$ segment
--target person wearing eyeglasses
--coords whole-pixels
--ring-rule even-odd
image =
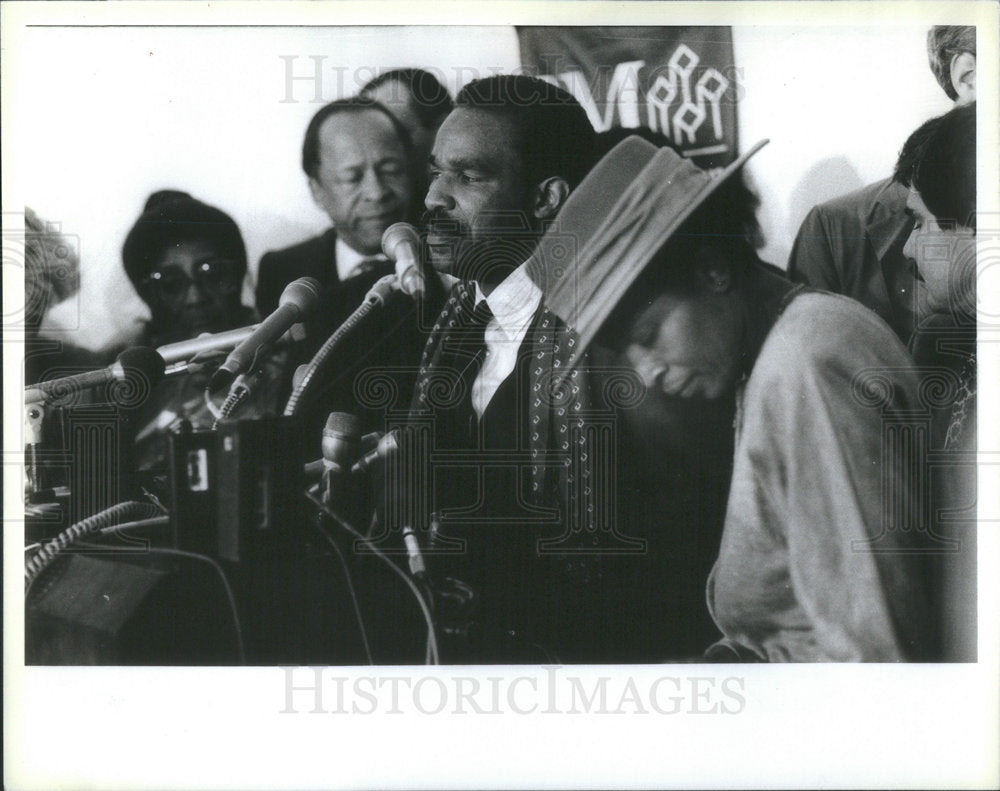
[[[201,202],[184,192],[164,190],[152,194],[125,241],[123,255],[125,271],[151,313],[145,343],[153,346],[183,340],[205,332],[216,332],[252,323],[255,317],[252,308],[242,305],[240,296],[247,265],[245,246],[237,224],[225,212]]]
[[[248,260],[239,228],[228,214],[181,191],[164,190],[151,194],[123,246],[123,262],[126,274],[150,311],[151,319],[139,344],[154,347],[253,324],[256,320],[255,310],[241,303],[241,293]],[[204,402],[208,371],[162,381],[150,396],[139,419],[136,440],[137,468],[155,470],[162,465],[166,453],[165,432],[182,420],[188,420],[194,428],[210,427],[215,419]],[[240,417],[251,417],[277,411],[278,384],[285,364],[278,354],[268,359],[252,400],[242,407]]]

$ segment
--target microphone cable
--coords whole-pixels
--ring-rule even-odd
[[[290,395],[284,411],[284,416],[293,416],[297,414],[319,373],[343,338],[351,334],[378,305],[383,304],[392,283],[395,279],[395,275],[386,275],[375,283],[359,306],[326,341],[313,357],[298,384]]]
[[[349,567],[340,548],[334,539],[322,525],[317,522],[316,527],[318,532],[332,548],[339,562],[345,578],[366,656],[369,665],[375,664],[371,650],[367,632]]]
[[[215,560],[208,556],[188,551],[171,548],[157,547],[147,547],[142,550],[143,554],[157,554],[163,556],[184,558],[207,563],[216,573],[225,593],[231,616],[234,633],[234,641],[240,665],[246,665],[246,658],[243,631],[234,593],[230,583],[223,569]],[[138,527],[152,526],[157,519],[144,520],[146,521],[121,524],[102,529],[102,534]],[[104,545],[85,542],[79,542],[77,546],[96,549],[106,549]]]
[[[106,527],[120,523],[124,520],[130,521],[143,520],[163,515],[161,508],[149,502],[127,501],[113,506],[72,525],[48,542],[30,559],[25,562],[26,597],[32,583],[45,568],[63,551],[70,546]]]
[[[427,651],[426,656],[427,664],[440,664],[440,658],[435,627],[430,609],[423,595],[410,577],[379,549],[375,543],[365,536],[310,491],[306,491],[305,496],[338,524],[363,543],[398,576],[402,579],[412,593],[420,608],[427,627]]]

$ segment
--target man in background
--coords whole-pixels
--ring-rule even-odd
[[[918,325],[911,340],[911,352],[924,382],[946,392],[948,397],[925,400],[929,415],[928,449],[936,459],[929,465],[927,490],[931,498],[931,529],[943,549],[942,587],[935,599],[941,605],[944,657],[949,661],[976,661],[977,535],[975,516],[977,500],[975,454],[977,447],[977,404],[976,169],[976,104],[958,106],[945,115],[925,123],[912,136],[920,141],[916,156],[896,166],[899,180],[909,186],[908,208],[916,222],[903,252],[914,261],[925,286],[926,298],[921,304]]]
[[[320,312],[324,320],[316,326],[309,344],[313,350],[359,305],[368,289],[380,277],[393,271],[393,266],[381,252],[381,239],[385,229],[396,222],[409,220],[414,191],[411,169],[411,145],[409,134],[393,114],[374,101],[355,97],[335,101],[319,109],[310,122],[303,141],[302,164],[313,200],[329,217],[333,227],[320,235],[283,250],[268,252],[262,257],[257,276],[256,307],[263,318],[275,310],[285,285],[305,276],[316,278],[324,289]]]
[[[820,289],[850,296],[874,311],[885,320],[903,342],[907,342],[915,327],[916,285],[913,265],[903,253],[903,247],[913,228],[913,221],[906,211],[907,188],[892,177],[814,207],[802,223],[789,259],[788,274],[792,280]],[[975,100],[976,47],[974,26],[935,26],[927,33],[928,64],[945,93],[959,106]]]
[[[415,178],[418,184],[416,195],[421,202],[426,190],[426,177],[428,161],[437,131],[453,107],[453,101],[447,89],[433,74],[421,68],[406,68],[387,71],[368,82],[361,90],[360,95],[375,100],[390,110],[407,129],[413,143],[413,161]]]

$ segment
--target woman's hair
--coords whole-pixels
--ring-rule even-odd
[[[25,207],[24,223],[25,239],[24,253],[25,275],[25,323],[32,328],[38,328],[49,308],[75,294],[79,289],[80,280],[78,256],[72,244],[53,226],[42,220],[30,207]]]

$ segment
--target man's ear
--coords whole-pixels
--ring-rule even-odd
[[[698,271],[700,282],[709,290],[714,293],[724,293],[729,291],[733,284],[733,277],[731,268],[729,264],[714,260],[710,260],[699,267]]]
[[[325,211],[324,198],[324,194],[322,186],[315,178],[309,176],[308,181],[309,189],[313,200],[319,208]]]
[[[536,187],[533,204],[534,217],[541,220],[550,219],[555,216],[568,197],[570,190],[568,183],[560,177],[550,177],[542,182]]]
[[[963,52],[952,59],[950,70],[951,82],[958,96],[957,103],[966,104],[976,100],[976,56],[969,52]]]

